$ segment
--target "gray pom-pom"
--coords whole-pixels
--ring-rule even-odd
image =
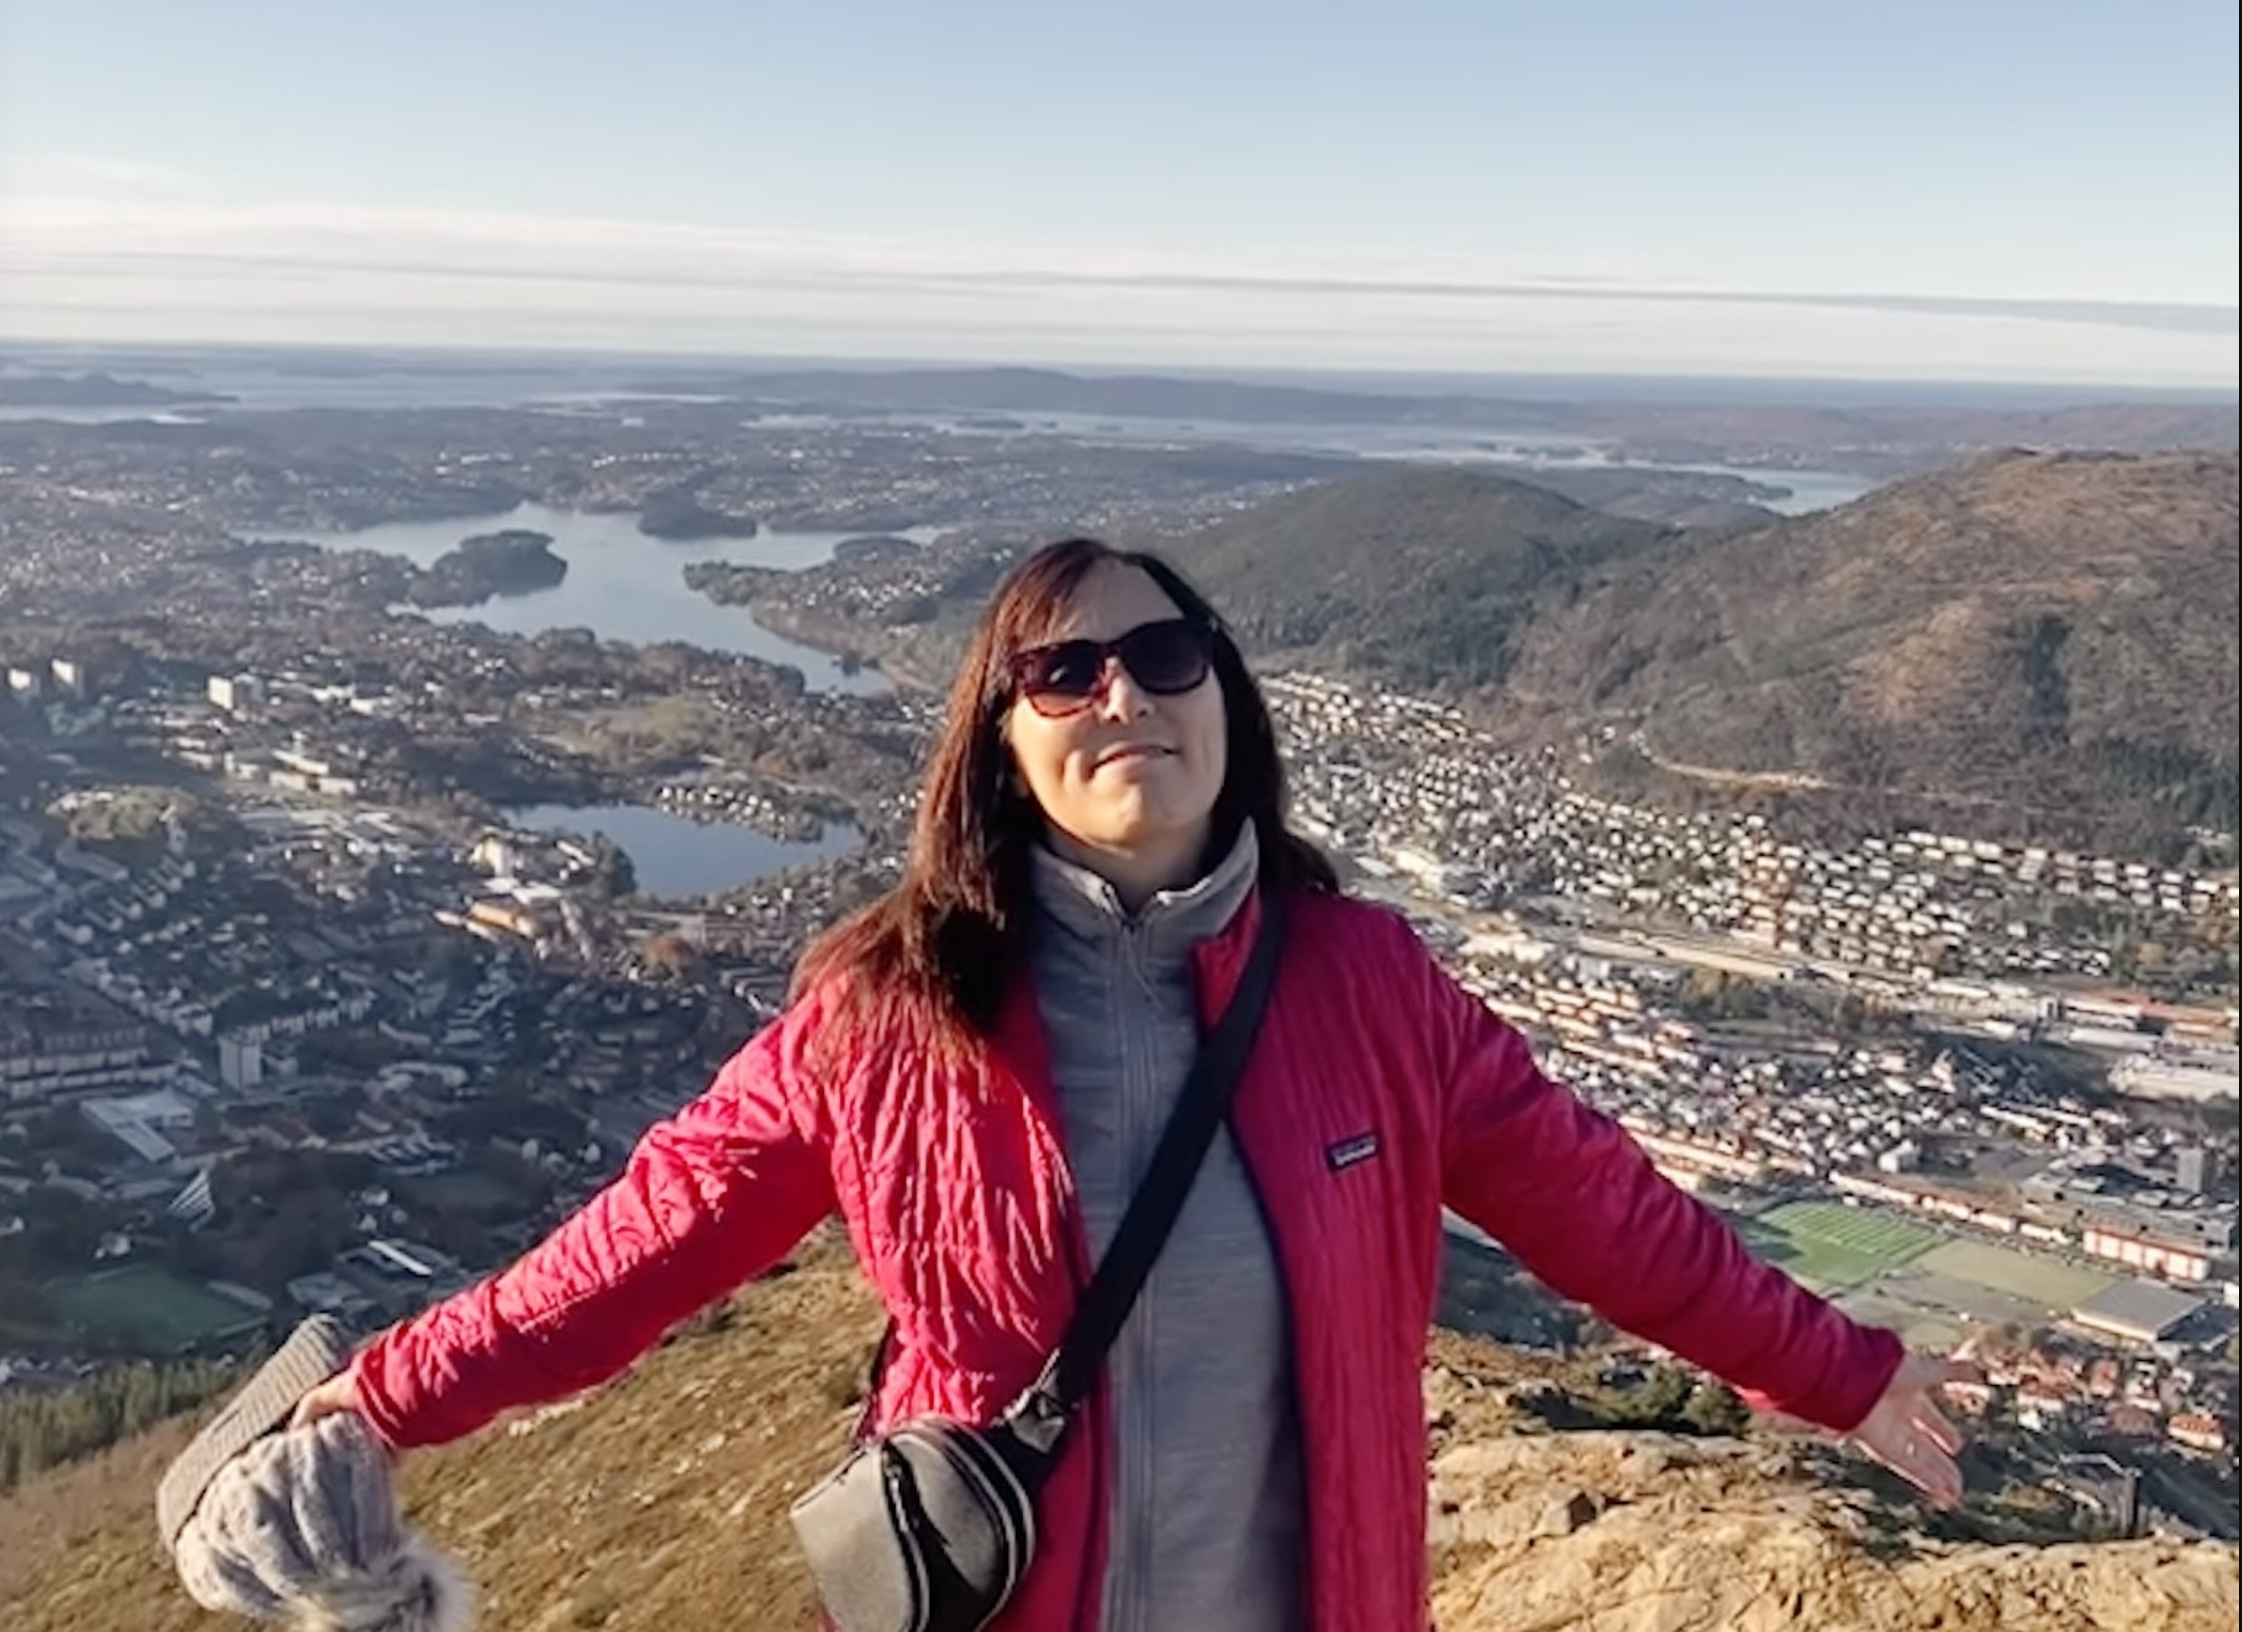
[[[476,1615],[472,1584],[454,1561],[408,1533],[406,1545],[389,1570],[363,1584],[315,1590],[297,1613],[301,1632],[468,1632]]]
[[[292,1625],[304,1632],[466,1632],[473,1619],[473,1596],[460,1570],[406,1529],[398,1512],[388,1454],[355,1413],[343,1412],[259,1440],[217,1472],[178,1538],[174,1554],[181,1579],[195,1601],[207,1608]]]

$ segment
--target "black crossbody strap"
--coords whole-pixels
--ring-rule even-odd
[[[1050,1449],[1075,1408],[1089,1395],[1102,1362],[1119,1333],[1165,1243],[1232,1100],[1273,989],[1285,931],[1285,905],[1282,890],[1267,887],[1260,893],[1260,924],[1247,963],[1231,1001],[1200,1048],[1146,1172],[1058,1347],[1033,1387],[1007,1412],[1007,1419],[1037,1449]]]

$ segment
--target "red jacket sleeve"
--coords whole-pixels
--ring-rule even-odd
[[[376,1336],[352,1363],[363,1412],[383,1439],[398,1448],[445,1442],[472,1431],[505,1409],[571,1394],[622,1371],[675,1324],[776,1262],[835,1206],[824,1140],[811,1124],[799,1053],[815,1018],[799,1006],[759,1034],[723,1067],[706,1093],[641,1137],[621,1175],[509,1268]]]
[[[1446,1205],[1497,1239],[1552,1289],[1733,1384],[1754,1404],[1845,1432],[1858,1424],[1882,1394],[1904,1355],[1896,1334],[1859,1324],[1776,1269],[1752,1257],[1727,1221],[1661,1175],[1623,1128],[1541,1074],[1524,1038],[1426,958],[1435,1046],[1445,1060],[1442,1180]]]

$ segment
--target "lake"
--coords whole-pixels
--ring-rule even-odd
[[[510,824],[527,831],[598,833],[613,842],[630,858],[640,892],[663,899],[695,897],[747,884],[787,868],[830,860],[851,851],[862,842],[858,829],[846,824],[828,825],[816,840],[793,842],[777,839],[737,824],[699,822],[646,805],[588,806],[538,805],[508,809],[505,814]]]
[[[51,422],[82,425],[140,422],[155,424],[181,425],[201,423],[207,418],[209,407],[170,408],[146,406],[78,407],[60,406],[40,407],[0,403],[0,422]]]
[[[570,570],[560,585],[518,596],[496,597],[477,606],[426,610],[420,614],[443,623],[479,623],[499,632],[531,635],[558,628],[588,628],[602,639],[643,645],[674,640],[796,667],[811,690],[876,696],[893,688],[875,669],[848,670],[839,659],[764,629],[745,608],[721,605],[686,586],[682,572],[687,563],[710,560],[795,571],[829,561],[838,542],[861,534],[838,532],[765,532],[752,537],[665,542],[639,532],[636,513],[584,513],[524,504],[501,516],[385,524],[350,532],[287,535],[322,547],[364,549],[407,557],[424,568],[468,536],[516,527],[548,534]],[[925,543],[931,532],[897,534]]]

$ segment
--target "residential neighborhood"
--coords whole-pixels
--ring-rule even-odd
[[[694,503],[718,517],[753,488],[763,519],[916,531],[914,537],[813,540],[827,567],[685,566],[606,514],[666,494],[684,467],[653,445],[575,459],[564,422],[460,413],[411,427],[409,477],[344,460],[300,483],[236,449],[206,462],[59,442],[17,457],[0,716],[0,1394],[53,1391],[131,1359],[229,1355],[312,1310],[368,1330],[504,1263],[607,1180],[644,1129],[685,1101],[782,1003],[808,937],[897,877],[942,678],[912,634],[1002,565],[1018,503],[1118,528],[1208,521],[1322,472],[1319,461],[1104,448],[1052,460],[968,460],[930,427],[770,426],[724,452]],[[2080,1492],[2060,1456],[2123,1457],[2143,1478],[2127,1523],[2225,1534],[2234,1504],[2193,1500],[2191,1480],[2231,1478],[2235,1434],[2237,881],[2231,837],[2206,829],[2160,863],[1909,824],[1834,840],[1742,799],[1632,800],[1595,771],[1646,749],[1612,726],[1501,748],[1456,701],[1276,660],[1264,672],[1302,831],[1332,853],[1350,889],[1404,912],[1459,982],[1533,1042],[1542,1069],[1621,1123],[1655,1164],[1728,1216],[1752,1251],[1927,1348],[1995,1354],[1986,1420]],[[285,533],[524,503],[587,506],[530,519],[587,528],[575,559],[619,551],[701,639],[608,639],[591,627],[412,611],[414,559]],[[886,628],[904,653],[868,676],[772,653],[764,617],[790,639],[841,645]],[[1453,1218],[1452,1253],[1494,1250]],[[685,409],[663,434],[715,434]]]

